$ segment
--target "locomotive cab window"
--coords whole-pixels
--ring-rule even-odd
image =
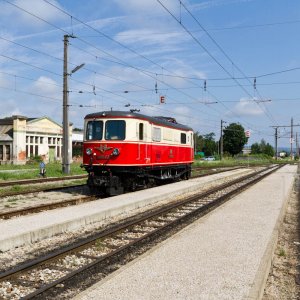
[[[185,133],[181,133],[181,144],[186,144],[186,134]]]
[[[108,140],[125,140],[125,134],[126,124],[124,120],[108,120],[107,122],[106,120],[105,133],[105,139]]]
[[[98,121],[92,120],[94,121],[90,121],[87,123],[86,132],[86,140],[100,140],[102,139],[103,131],[103,121]]]

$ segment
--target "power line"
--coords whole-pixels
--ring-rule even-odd
[[[259,78],[265,77],[272,76],[289,72],[296,71],[300,70],[300,67],[295,67],[293,68],[292,68],[276,71],[258,75],[247,76],[241,77],[233,77],[234,78],[238,80],[245,80]],[[169,74],[165,74],[166,77],[172,77],[186,79],[202,81],[206,80],[207,81],[221,81],[232,80],[232,77],[226,77],[214,78],[203,78],[193,77],[181,76],[177,75],[177,76]],[[157,75],[162,75],[158,73]]]
[[[160,0],[156,0],[179,24],[192,38],[211,58],[214,62],[222,68],[225,73],[231,77],[231,79],[235,81],[244,92],[251,97],[250,93],[240,84],[236,78],[232,76],[228,70],[221,64],[199,40],[189,31],[187,27],[183,25],[183,23],[163,4]],[[211,36],[208,32],[205,31],[210,38],[226,57],[233,65],[234,63],[233,62],[225,52],[219,45]],[[191,13],[181,1],[180,0],[180,5],[182,5],[188,12],[201,28],[205,30],[204,28],[199,22]],[[274,119],[272,115],[267,111],[263,110],[266,115],[269,119],[273,121]],[[239,71],[245,76],[242,71],[238,68]]]
[[[86,44],[91,46],[96,49],[120,61],[129,67],[130,67],[150,77],[155,80],[157,80],[163,84],[167,86],[172,87],[172,86],[163,81],[159,80],[151,74],[155,74],[154,73],[147,71],[145,71],[129,64],[116,57],[112,55],[106,51],[102,50],[88,42],[78,37],[76,38],[78,39]],[[29,14],[34,17],[38,18],[39,20],[43,21],[57,29],[62,31],[65,33],[70,34],[70,33],[63,29],[49,22],[22,8],[17,5],[12,3],[7,0],[3,0],[10,4],[19,9]],[[83,22],[64,11],[59,8],[56,8],[61,11],[62,11],[67,15],[75,19],[79,22],[94,30],[104,36],[112,40],[114,40],[113,39],[89,25]],[[140,56],[153,63],[162,68],[162,67],[154,62],[153,62],[142,55],[133,50],[117,41],[114,41],[126,48],[130,49],[130,51]],[[197,101],[197,99],[183,92],[178,90],[181,93],[188,97]],[[51,5],[55,7],[55,5],[44,0],[46,2]]]
[[[149,76],[149,74],[154,74],[156,74],[152,72],[148,71],[147,71],[134,67],[129,64],[126,63],[123,65],[131,67],[141,72],[144,71],[144,72],[145,75]],[[66,33],[67,31],[54,25],[49,22],[46,21],[48,24],[53,26],[57,29],[61,30]],[[84,42],[88,45],[93,46],[93,48],[97,49],[97,50],[101,51],[100,49],[89,43],[81,39],[80,40]],[[167,84],[165,82],[161,81],[159,81],[163,84]],[[29,13],[33,16],[36,16],[31,13]],[[169,75],[167,74],[163,74],[164,76]],[[89,86],[93,87],[94,86],[90,84]],[[170,88],[174,88],[173,87],[169,85]],[[39,16],[38,18],[41,20],[42,20]],[[104,91],[109,92],[111,91],[108,91],[104,90]],[[117,63],[118,62],[112,61],[113,62]],[[75,80],[74,80],[76,82],[80,82]],[[10,2],[6,1],[7,2],[11,4]],[[108,53],[105,54],[109,55]],[[185,95],[189,96],[188,94]],[[15,5],[14,5],[14,6],[18,7]],[[24,8],[23,11],[25,11]],[[145,73],[149,73],[147,74],[145,74]],[[176,90],[179,91],[179,89]],[[71,17],[73,17],[72,15]],[[84,84],[86,84],[85,82]],[[124,96],[123,98],[125,98]],[[153,76],[152,77],[153,79]]]

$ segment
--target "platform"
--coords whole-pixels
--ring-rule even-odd
[[[207,185],[211,182],[215,182],[227,176],[235,174],[244,174],[247,170],[243,169],[239,169],[204,177],[189,180],[135,192],[98,200],[81,204],[38,213],[7,220],[0,221],[0,251],[6,251],[13,248],[42,240],[64,232],[68,232],[80,229],[87,225],[106,220],[111,217],[114,217],[157,202],[163,200],[173,199],[198,190],[205,184]]]
[[[152,299],[193,299],[197,300],[228,299],[260,299],[263,292],[265,281],[268,275],[272,256],[278,235],[278,229],[282,221],[290,193],[292,189],[297,168],[296,166],[285,166],[234,198],[165,241],[132,262],[111,274],[102,281],[76,296],[74,300],[113,299],[131,300]]]

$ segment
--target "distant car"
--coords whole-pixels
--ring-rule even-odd
[[[205,157],[204,160],[207,161],[213,161],[216,159],[212,156],[207,156],[209,157]]]

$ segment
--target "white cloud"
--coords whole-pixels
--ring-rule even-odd
[[[122,43],[132,44],[136,44],[153,45],[157,47],[161,46],[157,44],[178,44],[183,42],[189,39],[184,33],[177,32],[173,32],[161,34],[162,32],[151,29],[134,29],[136,30],[131,30],[120,32],[116,35],[116,39]]]
[[[193,9],[196,10],[208,9],[209,8],[221,6],[234,4],[239,3],[247,2],[251,2],[253,0],[208,0],[210,1],[205,1],[198,4],[193,5]]]
[[[60,85],[59,87],[59,84],[49,77],[48,77],[43,76],[39,77],[37,81],[34,82],[31,88],[31,91],[36,93],[40,95],[44,95],[48,97],[59,98],[57,99],[62,98],[62,89]]]
[[[241,98],[240,100],[234,107],[231,111],[226,114],[230,115],[234,115],[233,114],[241,116],[258,116],[264,114],[264,113],[263,109],[259,106],[258,102],[255,101],[255,99],[249,99]]]
[[[47,25],[44,21],[40,20],[32,15],[37,15],[40,18],[49,22],[59,21],[66,18],[66,16],[55,8],[45,2],[41,0],[16,0],[12,2],[12,5],[8,3],[4,3],[0,4],[0,16],[3,22],[4,20],[7,26],[16,26],[16,20],[18,24],[18,30],[22,30],[23,26],[32,28],[39,27]],[[60,7],[57,1],[51,0],[54,5]],[[33,14],[26,13],[27,11]]]
[[[112,0],[122,9],[130,13],[135,13],[144,14],[146,13],[147,15],[152,14],[156,14],[161,13],[162,9],[161,5],[157,2],[152,0],[125,0],[127,1],[121,0]],[[177,1],[171,0],[163,0],[162,2],[170,11],[179,10],[179,4]]]
[[[18,115],[22,114],[15,99],[0,99],[4,101],[5,101],[5,105],[2,105],[1,112],[0,118],[1,116],[1,118],[13,116],[11,115]]]

